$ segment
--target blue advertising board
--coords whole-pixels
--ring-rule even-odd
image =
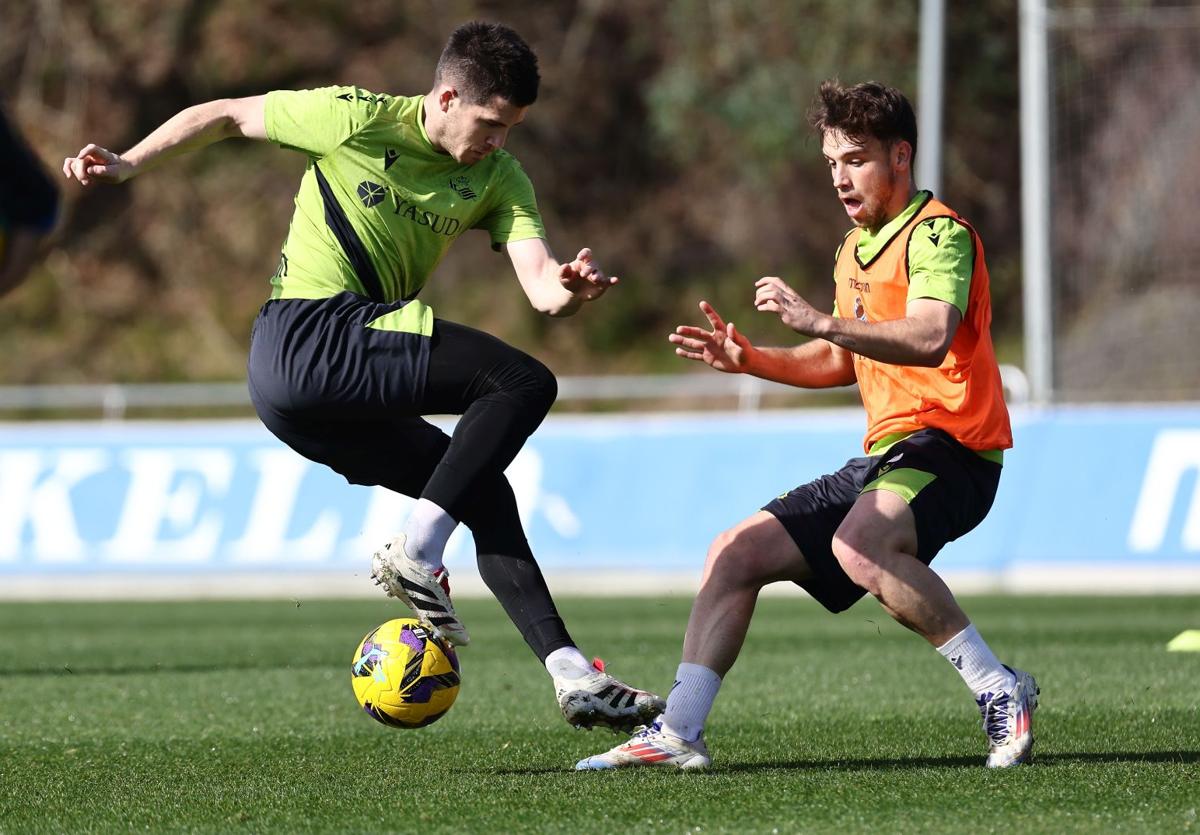
[[[349,485],[332,472],[296,456],[254,422],[11,424],[0,429],[0,586],[6,577],[259,572],[361,572],[374,551],[401,523],[412,501],[380,489]],[[860,455],[863,418],[859,409],[721,414],[551,416],[508,470],[534,551],[545,570],[694,572],[698,577],[710,539],[777,495]],[[1014,411],[1015,448],[1008,453],[996,505],[980,528],[943,550],[938,568],[999,575],[1024,567],[1200,568],[1200,407],[1106,407]],[[448,562],[454,571],[474,571],[470,537],[462,530],[451,540]]]

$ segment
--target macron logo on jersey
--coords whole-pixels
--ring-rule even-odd
[[[386,171],[395,163],[399,156],[399,152],[395,149],[391,148],[386,148],[384,154],[384,170]]]
[[[939,245],[940,239],[940,234],[935,232],[934,231],[934,225],[935,221],[934,217],[922,223],[929,228],[928,240],[936,247]]]

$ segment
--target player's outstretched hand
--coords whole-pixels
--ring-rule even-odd
[[[814,329],[818,320],[822,315],[794,290],[779,278],[774,276],[760,278],[755,284],[756,290],[755,306],[761,312],[777,313],[783,323],[799,333],[810,336],[815,336]]]
[[[132,176],[132,166],[119,155],[94,144],[89,144],[80,150],[76,157],[64,159],[62,170],[67,179],[75,179],[83,186],[87,187],[97,183],[120,183]]]
[[[586,247],[581,249],[574,260],[561,266],[559,274],[559,280],[563,287],[574,295],[588,302],[598,298],[611,286],[619,282],[619,278],[607,276],[599,265],[594,262],[591,249]]]
[[[681,357],[704,362],[717,370],[729,373],[742,373],[748,370],[751,354],[754,349],[748,338],[736,329],[733,323],[726,324],[714,308],[706,301],[700,301],[699,306],[712,327],[711,331],[696,326],[679,326],[667,339],[676,345],[675,353]]]

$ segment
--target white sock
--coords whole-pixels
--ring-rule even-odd
[[[685,662],[679,665],[673,686],[667,698],[666,709],[662,717],[663,730],[688,741],[695,741],[701,735],[722,681],[721,677],[710,668]]]
[[[548,655],[545,661],[546,668],[550,675],[555,678],[576,679],[588,674],[593,669],[583,654],[575,646],[566,646],[553,651]]]
[[[443,566],[443,555],[447,542],[457,525],[457,521],[434,502],[421,498],[417,502],[401,530],[406,536],[405,550],[409,557],[434,572]]]
[[[966,684],[977,698],[984,694],[1011,690],[1015,683],[1015,676],[1005,668],[981,637],[973,624],[968,626],[937,649],[959,672]]]

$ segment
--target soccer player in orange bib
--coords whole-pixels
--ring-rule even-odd
[[[929,192],[915,189],[912,165],[917,143],[916,117],[901,92],[872,81],[847,88],[829,80],[821,85],[810,113],[838,197],[853,225],[836,254],[834,315],[818,311],[777,276],[756,281],[756,307],[812,341],[789,347],[757,347],[706,302],[699,303],[711,329],[682,325],[670,337],[678,355],[729,373],[744,373],[809,389],[858,383],[868,419],[863,456],[853,458],[841,469],[786,493],[717,538],[710,547],[700,589],[692,609],[676,679],[664,713],[625,744],[579,762],[578,770],[648,765],[701,769],[712,762],[701,733],[723,678],[739,655],[761,587],[776,581],[794,580],[833,613],[845,610],[868,591],[900,623],[925,638],[954,666],[974,695],[989,744],[988,767],[1005,767],[1028,761],[1033,744],[1032,719],[1039,691],[1033,676],[1000,662],[929,564],[944,544],[974,529],[990,510],[1012,436],[990,333],[989,277],[979,236],[967,222]]]

